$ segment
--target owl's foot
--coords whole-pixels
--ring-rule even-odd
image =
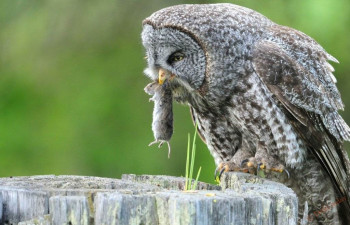
[[[219,164],[215,171],[214,176],[215,181],[216,179],[220,180],[221,175],[225,172],[233,171],[240,172],[248,173],[258,175],[264,177],[266,172],[267,173],[271,172],[286,173],[288,180],[290,176],[288,171],[282,164],[274,162],[273,164],[266,162],[268,161],[263,159],[258,161],[255,157],[251,157],[251,158],[243,160],[240,165],[235,164],[237,163],[231,162],[223,162]]]
[[[221,175],[225,172],[234,171],[238,172],[249,173],[254,174],[254,169],[252,168],[247,167],[249,166],[243,166],[235,164],[237,163],[231,162],[223,162],[219,164],[215,171],[214,175],[214,179],[217,180],[217,179],[220,180]]]
[[[241,167],[246,166],[249,168],[255,169],[256,170],[256,174],[259,175],[265,176],[264,173],[274,172],[283,173],[283,172],[286,173],[288,180],[290,176],[290,175],[288,171],[285,167],[285,166],[276,161],[270,162],[264,158],[258,160],[254,157],[251,157],[251,158],[243,160],[241,163]]]

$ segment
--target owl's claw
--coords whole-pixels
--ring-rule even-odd
[[[241,172],[249,172],[249,170],[245,167],[240,167],[233,162],[223,162],[218,165],[218,166],[215,170],[214,176],[214,180],[220,180],[221,177],[224,172],[234,171]]]
[[[226,173],[228,170],[228,166],[226,165],[223,164],[225,163],[220,163],[216,169],[215,168],[214,179],[215,180],[216,180],[217,176],[219,180],[221,176],[224,171],[227,170]],[[218,173],[219,171],[219,175]]]
[[[250,160],[246,159],[242,161],[240,166],[242,167]]]
[[[253,158],[245,159],[241,162],[241,167],[244,167],[245,166],[249,168],[255,168],[257,167],[256,164],[255,158],[251,157]]]
[[[220,172],[219,177],[218,175],[219,179],[220,179],[223,172],[226,171],[227,173],[225,166]]]
[[[286,169],[283,170],[287,175],[288,180],[290,178],[290,174],[288,170]]]

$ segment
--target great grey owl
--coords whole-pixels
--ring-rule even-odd
[[[330,55],[314,40],[300,31],[274,23],[262,15],[250,9],[231,4],[210,4],[208,5],[179,5],[159,10],[143,21],[142,41],[147,53],[148,67],[144,73],[156,83],[153,92],[168,99],[163,101],[158,97],[154,100],[158,111],[154,111],[153,129],[156,140],[162,143],[170,140],[172,133],[172,111],[170,102],[175,101],[189,105],[193,120],[198,124],[198,132],[208,147],[219,170],[227,171],[244,166],[242,160],[252,167],[280,171],[289,171],[290,177],[283,182],[297,193],[299,200],[299,216],[301,216],[306,201],[308,205],[308,223],[313,224],[350,224],[349,215],[350,163],[346,152],[342,146],[342,142],[350,140],[350,129],[338,112],[344,108],[339,92],[336,87],[336,79],[332,73],[334,69],[327,61],[338,62]]]

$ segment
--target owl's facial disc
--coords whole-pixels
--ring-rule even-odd
[[[150,25],[145,24],[143,28],[142,37],[143,44],[146,50],[148,67],[145,71],[145,74],[153,80],[158,81],[161,85],[166,79],[170,82],[179,81],[176,83],[186,85],[187,89],[195,90],[200,88],[204,80],[205,76],[206,61],[204,51],[196,41],[188,34],[173,28],[154,28]]]

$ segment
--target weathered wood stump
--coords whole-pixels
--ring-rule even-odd
[[[185,184],[185,179],[176,177],[145,175],[138,176],[134,175],[123,175],[122,179],[76,176],[57,176],[51,175],[43,176],[0,178],[0,224],[17,224],[24,225],[41,224],[45,225],[56,224],[78,225],[99,224],[111,225],[116,224],[165,224],[169,225],[180,224],[216,224],[220,225],[227,224],[297,224],[297,198],[293,191],[283,185],[247,174],[239,173],[225,173],[222,178],[221,186],[213,185],[200,182],[198,186],[199,191],[191,192],[182,191]]]

